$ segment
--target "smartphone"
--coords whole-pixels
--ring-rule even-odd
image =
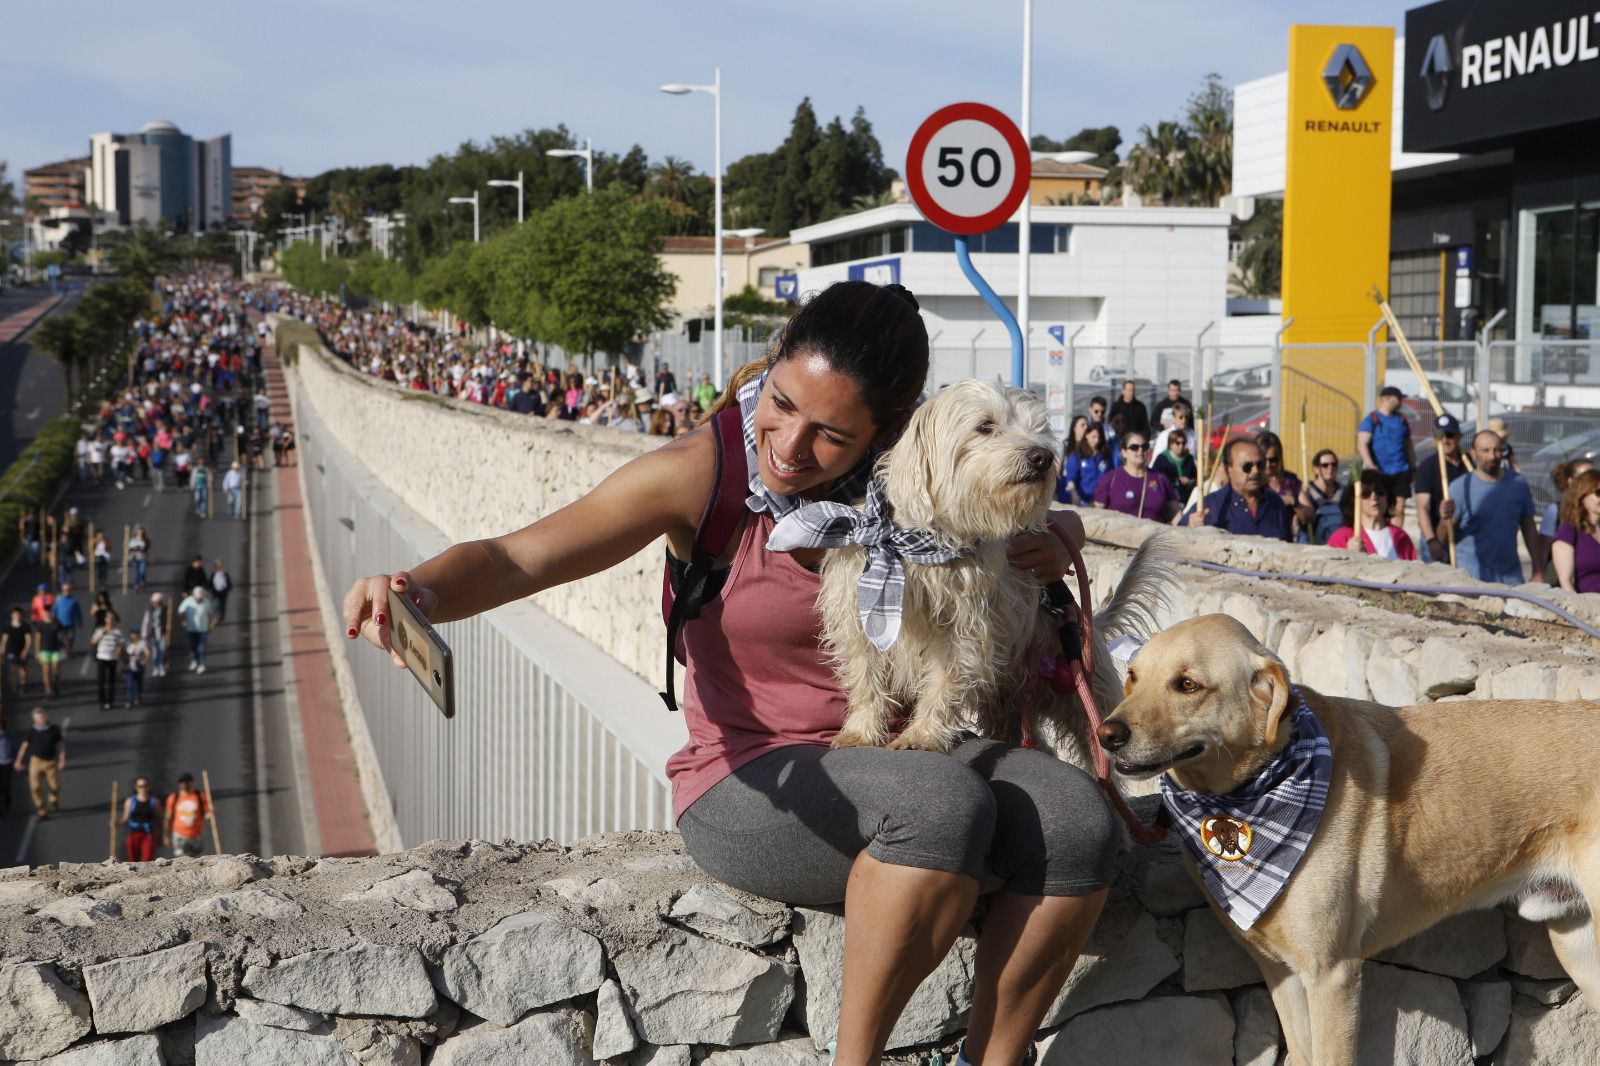
[[[453,659],[451,650],[409,597],[390,588],[388,592],[391,642],[395,650],[405,661],[410,671],[447,719],[453,718],[455,713],[454,694]]]

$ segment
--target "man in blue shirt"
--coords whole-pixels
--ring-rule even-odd
[[[1410,498],[1413,472],[1416,468],[1415,452],[1406,418],[1398,412],[1404,396],[1401,390],[1389,385],[1380,392],[1377,410],[1368,414],[1358,426],[1357,447],[1365,468],[1378,470],[1388,476],[1396,494],[1396,504],[1403,509],[1405,499]]]
[[[1481,581],[1517,586],[1525,581],[1515,539],[1520,530],[1531,560],[1535,580],[1544,573],[1543,545],[1538,534],[1533,501],[1527,481],[1503,464],[1503,440],[1491,430],[1482,430],[1473,439],[1472,456],[1476,469],[1455,479],[1450,485],[1450,498],[1440,503],[1441,522],[1455,522],[1457,566]]]
[[[1253,439],[1240,437],[1229,441],[1222,450],[1222,464],[1230,482],[1227,486],[1205,496],[1200,510],[1187,515],[1186,524],[1191,526],[1208,525],[1241,535],[1253,535],[1288,541],[1292,537],[1293,513],[1277,494],[1264,491],[1264,465],[1261,449]]]
[[[61,585],[61,591],[52,608],[52,615],[60,631],[62,645],[63,661],[72,649],[76,633],[81,626],[83,618],[80,604],[73,595],[71,582],[66,582]]]

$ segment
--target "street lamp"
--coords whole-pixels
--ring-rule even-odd
[[[473,207],[474,229],[474,243],[478,243],[480,239],[479,200],[476,190],[470,197],[450,197],[448,202],[454,204],[469,204]]]
[[[546,151],[546,155],[552,157],[580,157],[585,160],[586,170],[586,190],[592,194],[593,184],[593,155],[591,139],[586,137],[584,149],[551,149]],[[681,87],[663,87],[663,91],[671,91],[671,89]]]
[[[523,172],[519,171],[518,176],[515,180],[503,179],[488,180],[487,184],[492,187],[515,187],[517,191],[518,217],[519,224],[524,221],[524,177]]]
[[[693,92],[705,92],[714,98],[714,362],[714,383],[719,390],[723,387],[723,309],[724,287],[722,256],[722,173],[721,150],[721,95],[720,68],[715,68],[713,83],[709,85],[671,84],[661,86],[660,91],[675,95],[681,95]]]

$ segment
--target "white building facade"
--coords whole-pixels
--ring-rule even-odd
[[[1070,363],[1073,380],[1089,385],[1129,373],[1152,380],[1183,379],[1187,389],[1200,370],[1193,359],[1200,333],[1218,327],[1226,312],[1229,213],[1222,209],[1037,205],[1032,208],[1031,319],[1027,380],[1036,390],[1065,384]],[[953,237],[926,222],[913,206],[897,203],[795,230],[790,239],[811,246],[811,266],[798,272],[798,291],[803,294],[852,277],[907,286],[920,303],[933,348],[932,387],[966,376],[1010,381],[1011,354],[1008,332],[964,276],[953,251]],[[1018,289],[1017,225],[1015,221],[969,241],[973,266],[1013,309]]]
[[[166,121],[149,122],[137,134],[97,133],[90,136],[90,161],[85,188],[88,203],[106,214],[115,226],[169,226],[192,232],[226,227],[231,208],[232,194],[231,134],[197,140]]]

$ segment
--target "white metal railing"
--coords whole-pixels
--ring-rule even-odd
[[[670,828],[672,820],[664,763],[686,736],[681,716],[667,713],[653,688],[602,651],[525,600],[440,628],[455,657],[457,715],[446,721],[412,679],[369,645],[334,636],[335,654],[345,655],[401,838],[406,846],[441,837],[568,841],[599,831]],[[360,576],[410,567],[449,546],[445,537],[411,510],[334,438],[303,389],[299,397],[299,446],[316,549],[335,600]]]

